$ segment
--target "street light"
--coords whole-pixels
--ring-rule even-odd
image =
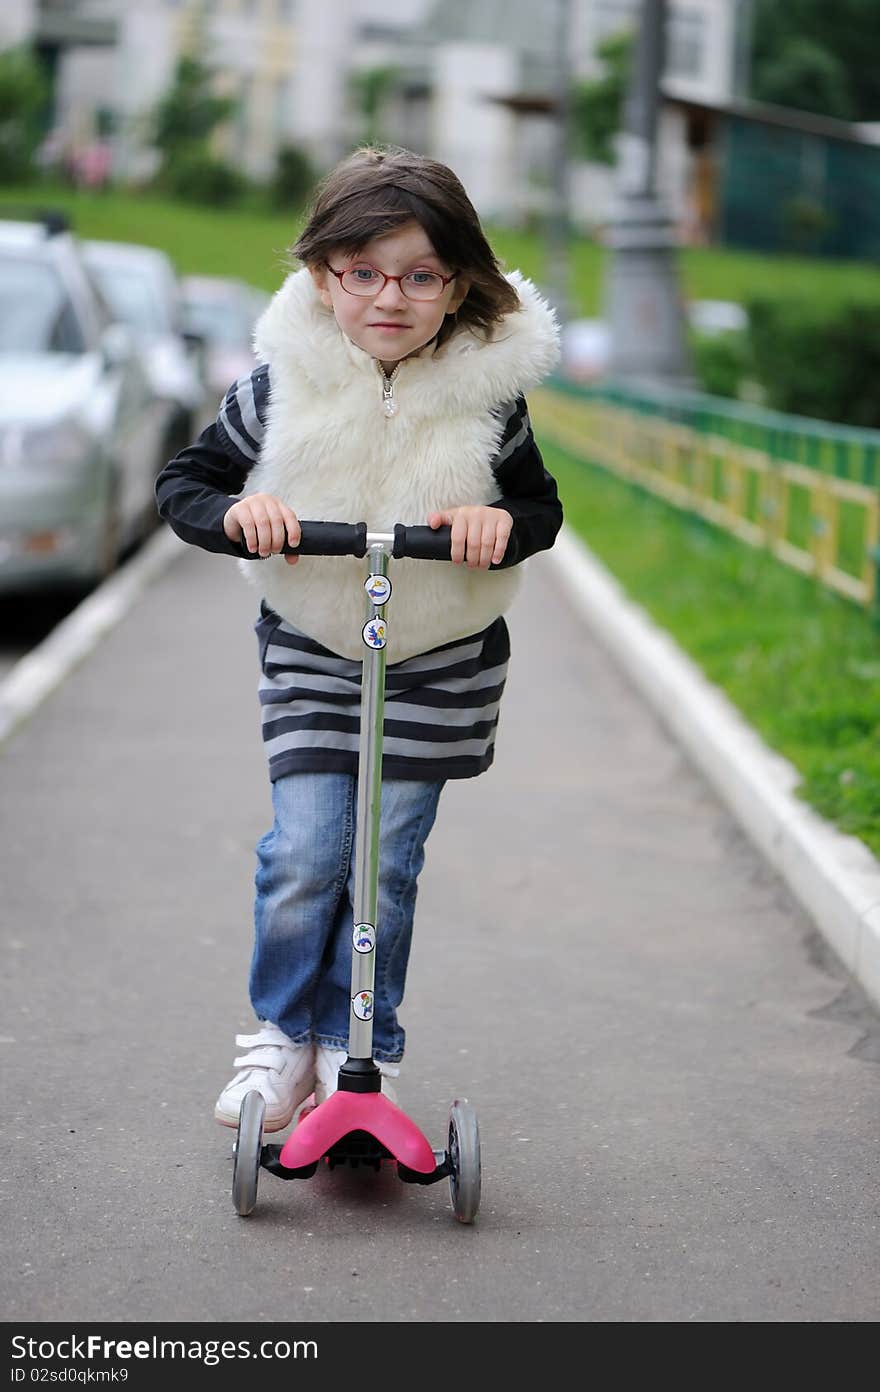
[[[657,190],[657,132],[660,78],[664,64],[667,0],[642,0],[635,54],[626,103],[617,174],[617,195],[608,237],[609,252],[605,291],[611,345],[609,370],[612,376],[659,380],[682,385],[693,385],[685,328],[686,318],[677,276],[676,247],[672,220]]]
[[[569,245],[570,231],[569,188],[569,158],[571,111],[571,0],[555,0],[555,13],[553,55],[554,78],[553,119],[553,147],[550,204],[546,233],[546,280],[549,292],[561,323],[565,324],[570,317],[571,309]]]

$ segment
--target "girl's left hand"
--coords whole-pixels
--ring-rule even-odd
[[[428,514],[427,523],[433,530],[447,524],[451,527],[451,561],[457,565],[465,561],[469,568],[487,568],[492,564],[499,564],[503,558],[513,526],[513,517],[503,509],[484,506],[461,506]]]

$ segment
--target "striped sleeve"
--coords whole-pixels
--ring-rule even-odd
[[[496,407],[493,413],[503,424],[503,432],[498,451],[491,462],[496,476],[515,455],[533,442],[530,419],[524,396],[519,396]]]
[[[263,364],[251,373],[241,376],[229,389],[221,404],[217,420],[217,428],[232,452],[248,468],[257,461],[264,436],[269,398],[269,365]]]
[[[562,508],[558,495],[556,481],[546,469],[532,430],[525,396],[520,395],[496,407],[494,414],[504,424],[501,440],[491,463],[500,495],[491,505],[507,511],[513,518],[513,528],[503,560],[496,568],[507,568],[523,561],[536,552],[552,547],[563,520]]]
[[[231,503],[244,489],[248,475],[258,457],[267,418],[270,382],[268,365],[263,365],[233,384],[221,403],[218,417],[201,434],[198,440],[180,452],[166,464],[156,480],[155,493],[159,514],[184,541],[209,551],[252,559],[243,541],[232,542],[225,534],[223,522]]]

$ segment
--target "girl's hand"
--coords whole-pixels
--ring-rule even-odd
[[[451,528],[451,561],[460,565],[465,559],[469,568],[487,568],[492,564],[498,564],[503,558],[513,526],[513,518],[506,510],[485,506],[462,506],[428,514],[427,523],[433,530],[448,524]]]
[[[243,538],[249,550],[263,558],[280,552],[286,541],[295,546],[299,544],[301,533],[299,522],[294,512],[276,496],[265,493],[258,493],[249,496],[234,504],[225,514],[223,520],[224,533],[232,541],[238,541]],[[283,557],[288,564],[293,565],[299,561],[300,556],[287,554]]]

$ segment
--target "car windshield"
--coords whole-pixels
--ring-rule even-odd
[[[162,288],[154,279],[138,270],[89,258],[89,265],[105,299],[116,316],[139,331],[150,334],[166,334],[173,331],[169,313]]]
[[[2,255],[0,259],[0,353],[50,352],[83,353],[86,347],[81,329],[60,277],[52,267],[38,260]]]

